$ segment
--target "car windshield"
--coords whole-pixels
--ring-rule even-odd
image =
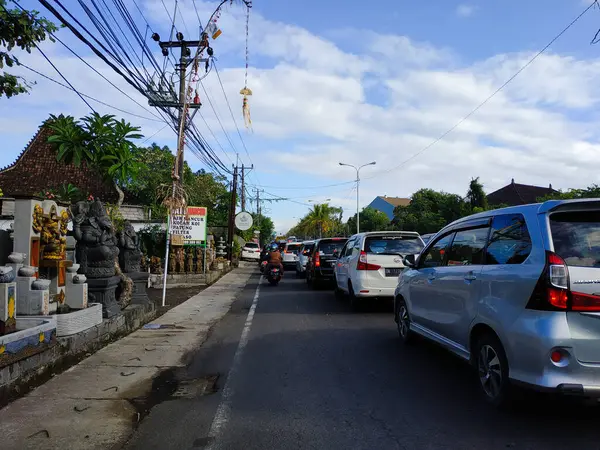
[[[339,254],[342,248],[345,244],[346,240],[340,240],[338,241],[327,241],[319,243],[319,250],[320,254],[325,255],[330,255]]]
[[[592,212],[569,212],[555,213],[550,216],[550,224],[555,252],[562,257],[568,266],[591,267],[600,267],[600,211]]]
[[[313,249],[314,248],[314,244],[304,244],[303,248],[302,249],[302,254],[306,254],[306,255],[310,253]]]
[[[247,248],[256,249],[259,247],[257,243],[249,242],[245,244],[246,249]]]
[[[394,255],[399,255],[416,254],[420,253],[423,248],[423,244],[419,238],[415,236],[375,236],[366,238],[364,248],[366,252],[371,254]]]
[[[301,246],[301,244],[288,244],[286,248],[286,251],[289,253],[297,253],[299,250]]]

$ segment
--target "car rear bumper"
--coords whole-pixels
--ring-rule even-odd
[[[355,288],[355,295],[358,297],[394,297],[395,288],[375,288],[366,286],[368,287],[359,287],[361,289]]]
[[[511,378],[519,383],[523,383],[539,390],[552,391],[572,395],[580,395],[600,398],[600,363],[592,363],[582,362],[577,359],[577,353],[566,318],[566,313],[525,310],[514,324],[509,331],[510,339],[502,339],[507,351]],[[558,348],[567,356],[558,364],[553,363],[550,358],[551,353]]]

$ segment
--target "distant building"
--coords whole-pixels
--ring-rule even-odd
[[[553,189],[551,184],[547,187],[542,187],[515,183],[514,179],[512,179],[511,183],[487,195],[488,205],[493,206],[498,205],[515,206],[534,203],[538,202],[538,198],[557,192],[557,191]]]
[[[410,199],[397,197],[377,196],[367,207],[380,211],[386,214],[391,222],[394,218],[394,209],[398,206],[408,206],[410,203]]]

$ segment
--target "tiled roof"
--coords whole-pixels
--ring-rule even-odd
[[[51,134],[50,130],[42,126],[17,159],[12,165],[0,170],[0,187],[5,197],[24,196],[34,196],[48,189],[56,190],[65,184],[71,184],[79,188],[85,193],[90,193],[103,201],[114,202],[118,197],[116,190],[104,181],[98,173],[88,168],[83,164],[79,167],[65,164],[56,160],[56,151],[48,142],[48,138]]]
[[[550,187],[543,187],[514,183],[514,181],[508,185],[487,195],[488,203],[493,206],[496,205],[501,205],[514,206],[526,204],[537,203],[539,198],[557,192]]]
[[[393,197],[389,197],[379,196],[381,199],[394,206],[394,207],[401,206],[407,206],[409,205],[411,200],[407,198]]]

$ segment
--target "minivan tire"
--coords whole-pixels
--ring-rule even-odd
[[[364,301],[360,298],[355,295],[353,287],[351,282],[349,282],[348,285],[348,292],[349,296],[350,306],[353,311],[357,312],[361,310],[364,304]]]
[[[502,408],[508,406],[511,402],[512,398],[512,387],[509,378],[509,366],[505,351],[498,337],[490,332],[484,334],[477,339],[472,360],[477,378],[479,389],[485,400],[489,403],[498,408]]]
[[[405,300],[401,297],[397,298],[394,310],[395,314],[395,320],[397,324],[397,329],[399,337],[403,344],[408,344],[412,342],[414,337],[413,333],[410,329],[410,315]]]

